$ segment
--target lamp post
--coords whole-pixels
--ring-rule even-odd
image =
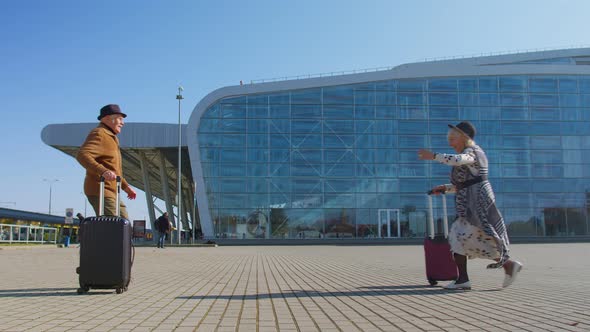
[[[47,214],[51,215],[52,194],[52,184],[59,181],[58,179],[43,179],[44,182],[48,182],[49,184],[49,213]]]
[[[181,165],[181,141],[182,137],[181,124],[181,100],[183,99],[182,92],[184,87],[180,86],[178,88],[178,93],[176,97],[178,101],[178,129],[179,133],[178,140],[178,192],[177,196],[178,202],[178,211],[177,230],[178,244],[181,245],[181,222],[182,214],[181,210],[182,202],[182,189],[181,184],[182,186],[181,178],[182,180]]]

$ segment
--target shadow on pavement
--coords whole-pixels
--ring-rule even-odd
[[[271,293],[240,295],[208,295],[202,296],[198,295],[190,296],[180,296],[176,299],[192,299],[196,300],[207,299],[231,299],[242,300],[257,299],[278,298],[283,297],[287,298],[300,297],[356,297],[402,295],[440,295],[452,293],[456,293],[459,291],[452,291],[443,289],[439,287],[433,287],[422,285],[404,285],[402,286],[382,286],[360,287],[358,291],[326,292],[311,290],[286,290],[280,293]]]
[[[19,297],[35,297],[58,296],[82,296],[77,293],[77,288],[31,288],[29,289],[8,289],[0,290],[0,298]],[[85,295],[96,295],[111,294],[111,292],[98,292],[94,293],[88,293]]]

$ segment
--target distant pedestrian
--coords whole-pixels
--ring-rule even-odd
[[[168,217],[168,213],[164,211],[164,214],[157,219],[155,223],[156,230],[158,231],[158,235],[157,246],[159,248],[164,248],[164,244],[165,242],[166,236],[170,231],[170,226],[171,224]]]

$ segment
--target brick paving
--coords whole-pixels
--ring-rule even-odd
[[[474,260],[468,262],[473,291],[448,292],[439,287],[429,287],[424,274],[423,250],[421,246],[259,246],[203,248],[137,248],[132,281],[128,292],[118,295],[108,290],[92,290],[87,295],[77,295],[77,275],[73,272],[78,263],[78,249],[49,247],[31,248],[0,248],[0,331],[590,331],[590,243],[566,244],[520,244],[512,246],[512,255],[524,263],[525,268],[513,286],[504,290],[500,287],[503,277],[501,270],[485,270],[486,260]]]

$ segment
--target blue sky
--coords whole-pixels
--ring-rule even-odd
[[[185,87],[182,120],[186,124],[194,107],[207,94],[220,87],[261,79],[400,65],[429,58],[546,48],[559,48],[590,45],[589,1],[452,1],[421,0],[403,1],[300,0],[296,1],[171,1],[125,1],[22,0],[0,2],[0,86],[1,116],[0,207],[48,213],[49,185],[43,179],[60,179],[53,186],[52,213],[63,215],[68,206],[83,212],[85,197],[81,194],[84,172],[74,159],[44,144],[40,137],[41,129],[49,124],[95,122],[100,107],[109,103],[118,103],[128,115],[127,122],[178,123],[176,89],[179,83]],[[131,219],[144,219],[147,215],[145,199],[141,191],[136,201],[127,201]]]

